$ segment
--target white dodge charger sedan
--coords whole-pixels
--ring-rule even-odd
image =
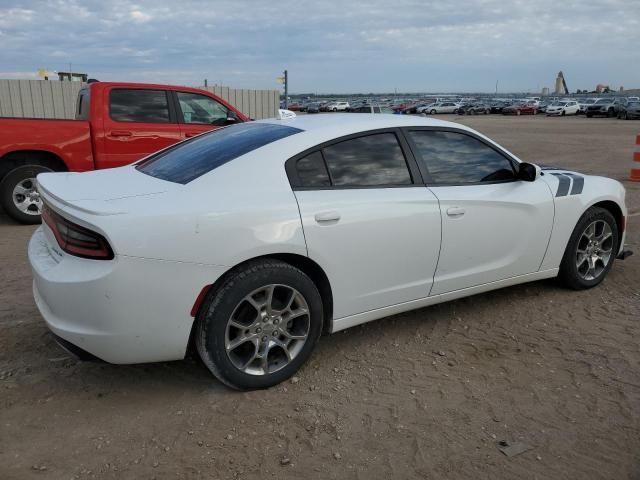
[[[291,377],[310,356],[322,332],[334,332],[389,315],[524,282],[559,276],[563,283],[575,289],[594,287],[605,278],[616,257],[625,258],[625,190],[618,181],[525,163],[484,136],[465,126],[407,115],[336,115],[267,120],[230,126],[184,141],[127,167],[84,173],[40,173],[37,186],[44,201],[43,225],[35,231],[29,245],[35,301],[48,326],[62,345],[76,354],[118,364],[182,359],[192,343],[211,372],[228,386],[241,389],[269,387]]]

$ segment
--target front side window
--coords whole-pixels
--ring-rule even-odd
[[[161,123],[166,123],[170,122],[168,101],[166,92],[162,90],[126,89],[115,89],[110,91],[109,100],[109,106],[110,116],[113,121],[124,122]]]
[[[444,131],[411,131],[409,135],[417,149],[418,159],[429,173],[434,183],[439,184],[470,184],[474,183],[506,181],[516,179],[512,163],[503,155],[479,140],[466,134]]]
[[[224,106],[211,98],[204,95],[182,92],[176,92],[185,123],[190,124],[201,124],[222,126],[226,124],[228,116],[228,109]]]
[[[294,127],[264,123],[243,123],[219,129],[193,138],[161,152],[146,159],[137,164],[136,169],[150,176],[175,183],[186,184],[228,162],[270,143],[302,131]]]
[[[410,185],[412,181],[403,152],[397,138],[394,133],[379,133],[350,139],[324,148],[323,153],[334,186],[385,186]]]

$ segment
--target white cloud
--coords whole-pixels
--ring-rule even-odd
[[[151,15],[140,10],[132,10],[129,15],[131,20],[135,23],[146,23],[152,20],[153,19],[152,15]]]
[[[0,28],[3,33],[0,64],[12,71],[34,71],[43,65],[56,70],[68,62],[97,78],[193,83],[226,80],[239,87],[279,88],[274,79],[284,67],[289,69],[292,91],[389,91],[394,89],[419,91],[492,90],[498,78],[503,90],[525,90],[551,86],[557,71],[564,70],[571,88],[592,88],[600,82],[631,87],[640,85],[640,71],[637,67],[637,46],[640,42],[640,2],[624,0],[535,0],[460,0],[453,2],[426,0],[326,0],[322,2],[283,0],[278,4],[256,0],[181,1],[178,7],[168,0],[75,0],[2,0],[8,6],[0,10]]]

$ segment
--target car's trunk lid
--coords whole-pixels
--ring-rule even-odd
[[[88,213],[100,215],[111,215],[127,212],[126,203],[120,200],[136,197],[142,197],[161,194],[183,186],[145,175],[131,166],[118,168],[78,173],[44,173],[37,176],[38,190],[44,199],[50,203],[57,203],[64,207],[71,207]]]

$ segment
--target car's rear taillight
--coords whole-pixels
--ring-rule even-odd
[[[72,255],[85,258],[103,260],[109,260],[114,258],[113,252],[107,240],[101,235],[93,231],[72,222],[43,205],[42,218],[52,231],[60,248],[64,251]]]

